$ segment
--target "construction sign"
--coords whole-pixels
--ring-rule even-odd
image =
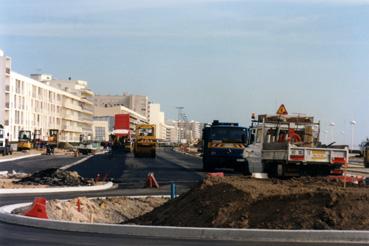
[[[278,109],[277,112],[278,115],[288,115],[288,113],[286,108],[283,103]]]

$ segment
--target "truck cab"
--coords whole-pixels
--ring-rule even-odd
[[[203,169],[205,171],[212,171],[216,168],[232,168],[236,171],[241,171],[244,175],[249,174],[248,162],[243,156],[243,151],[247,142],[247,128],[238,126],[238,123],[225,123],[214,120],[212,124],[204,127],[203,132],[202,145]]]

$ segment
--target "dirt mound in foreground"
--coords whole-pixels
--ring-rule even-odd
[[[78,172],[72,171],[67,171],[55,168],[49,168],[51,169],[46,169],[32,174],[31,176],[23,178],[15,182],[17,184],[30,185],[34,185],[39,184],[51,186],[73,186],[94,185],[94,181],[91,179],[85,179],[78,174]]]
[[[369,189],[365,187],[352,187],[343,188],[341,184],[328,182],[323,178],[304,178],[288,180],[260,180],[242,177],[208,177],[202,184],[183,195],[155,209],[151,212],[128,222],[137,224],[179,226],[212,227],[239,228],[295,229],[344,229],[369,230]]]

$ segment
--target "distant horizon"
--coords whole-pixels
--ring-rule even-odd
[[[51,74],[59,79],[70,77],[87,81],[91,89],[98,95],[115,94],[119,91],[147,96],[153,101],[159,103],[167,119],[176,119],[176,106],[183,106],[188,117],[199,122],[208,123],[215,119],[222,121],[237,122],[248,127],[253,111],[257,114],[274,113],[281,104],[285,104],[289,112],[305,113],[321,121],[321,131],[329,143],[334,138],[338,144],[351,144],[351,121],[355,119],[355,147],[369,136],[369,116],[365,103],[369,88],[369,0],[192,0],[177,1],[169,0],[109,0],[100,3],[86,0],[67,1],[49,1],[45,0],[21,1],[0,0],[4,14],[0,16],[0,47],[12,60],[14,70],[26,76],[37,73]],[[336,123],[334,127],[328,126],[332,122]]]

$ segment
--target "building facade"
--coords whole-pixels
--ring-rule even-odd
[[[167,123],[169,125],[174,127],[174,129],[169,130],[171,131],[170,135],[172,140],[170,141],[176,140],[177,143],[195,144],[196,143],[202,138],[202,130],[204,126],[204,124],[197,121],[171,121]]]
[[[123,106],[130,109],[143,116],[147,118],[148,116],[148,112],[149,100],[147,96],[137,95],[129,95],[125,93],[122,95],[95,95],[93,98],[94,105],[97,107],[106,107]]]
[[[132,135],[134,135],[137,123],[138,124],[147,124],[148,122],[147,118],[144,116],[124,106],[118,106],[106,106],[98,107],[100,106],[95,106],[94,111],[94,119],[97,120],[105,120],[109,122],[109,129],[110,133],[115,129],[112,129],[114,125],[114,118],[116,114],[129,114],[130,118],[130,130]]]
[[[156,103],[149,103],[149,111],[148,113],[149,123],[152,124],[156,125],[156,135],[159,140],[167,142],[171,142],[171,132],[172,126],[167,125],[165,119],[165,113],[160,111],[160,104]]]
[[[92,137],[92,129],[93,103],[88,98],[92,92],[88,94],[82,90],[72,90],[72,86],[62,89],[52,86],[53,80],[44,81],[42,82],[17,73],[11,70],[11,59],[0,52],[0,88],[2,88],[0,98],[3,98],[0,110],[1,120],[9,133],[10,141],[18,141],[18,134],[20,130],[24,130],[31,131],[32,137],[35,130],[41,130],[41,139],[46,140],[50,129],[59,129],[59,141],[64,142],[79,142],[82,137]],[[48,75],[43,76],[39,76],[46,79]]]

